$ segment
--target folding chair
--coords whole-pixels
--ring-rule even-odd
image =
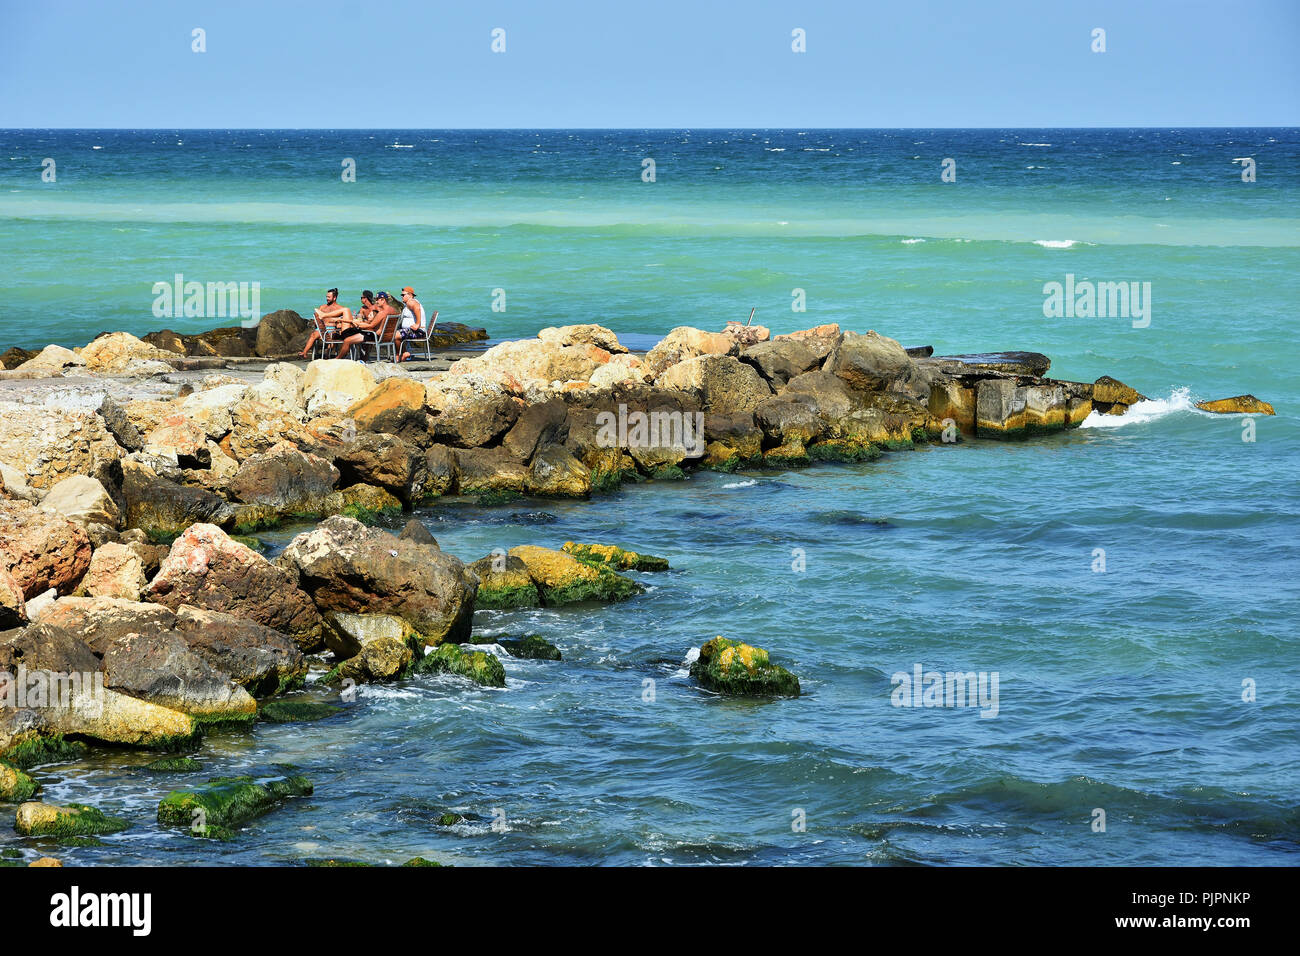
[[[313,322],[319,335],[317,342],[313,347],[312,355],[313,359],[327,357],[332,354],[331,347],[337,348],[342,343],[343,339],[339,337],[337,328],[327,324],[313,313]]]
[[[404,348],[408,343],[414,345],[423,344],[425,352],[425,360],[431,360],[430,340],[434,330],[439,313],[436,309],[431,315],[427,324],[423,331],[423,337],[413,337],[401,340]],[[412,356],[414,359],[414,352],[412,349]],[[397,357],[395,354],[394,358],[395,362]]]
[[[383,351],[386,347],[391,350],[395,362],[396,358],[396,344],[388,336],[388,330],[394,319],[400,317],[389,313],[377,330],[358,330],[363,337],[363,347],[373,347],[375,351],[375,360],[380,361],[383,356]]]

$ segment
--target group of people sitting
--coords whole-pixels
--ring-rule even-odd
[[[308,358],[317,342],[323,341],[322,331],[336,333],[327,343],[340,345],[336,358],[344,358],[352,348],[367,345],[366,332],[372,333],[371,341],[392,341],[395,345],[396,361],[409,361],[413,356],[406,346],[407,339],[426,339],[426,311],[410,286],[402,288],[400,312],[390,293],[381,290],[376,293],[366,290],[362,292],[360,305],[356,312],[338,302],[338,288],[327,289],[324,305],[314,310],[315,325],[299,357]],[[400,315],[400,321],[393,323],[391,317]]]

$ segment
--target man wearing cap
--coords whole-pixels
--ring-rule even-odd
[[[410,338],[422,337],[424,333],[425,313],[424,307],[418,300],[413,289],[408,285],[402,289],[402,300],[404,304],[401,316],[398,333],[402,342]],[[409,360],[412,356],[403,344],[401,353],[396,361],[400,362]]]

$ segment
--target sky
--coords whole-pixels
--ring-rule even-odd
[[[0,0],[0,128],[652,128],[1297,126],[1300,118],[1300,0],[1127,0],[1100,3],[1063,0],[786,0],[656,0],[431,2],[427,0],[137,0]],[[795,29],[804,31],[806,52],[792,51]],[[504,52],[493,52],[493,30],[504,30]],[[204,30],[205,52],[194,52],[194,29]],[[1105,52],[1093,52],[1097,28],[1105,31]]]

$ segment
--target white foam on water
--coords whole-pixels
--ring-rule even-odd
[[[736,482],[727,483],[722,486],[725,489],[735,489],[752,487],[758,484],[757,479],[749,479]]]
[[[688,667],[699,659],[700,651],[700,647],[691,647],[686,653],[683,663],[683,666]]]
[[[902,244],[910,244],[923,243],[927,241],[923,238],[911,238],[902,240]]]
[[[1194,401],[1188,387],[1177,387],[1172,390],[1168,398],[1162,399],[1151,399],[1133,404],[1123,416],[1104,415],[1094,411],[1081,423],[1080,428],[1116,428],[1137,424],[1143,424],[1160,419],[1172,414],[1183,412],[1191,412],[1202,415],[1207,414],[1195,408]]]
[[[1045,248],[1071,248],[1076,244],[1076,240],[1064,239],[1066,240],[1033,240],[1034,244],[1038,245]]]

